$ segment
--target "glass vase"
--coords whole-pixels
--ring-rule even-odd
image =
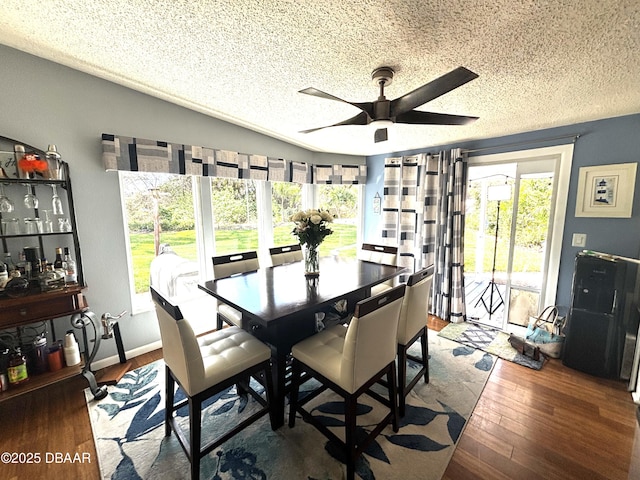
[[[318,276],[320,272],[319,271],[319,258],[318,245],[306,245],[304,250],[304,254],[305,276]]]

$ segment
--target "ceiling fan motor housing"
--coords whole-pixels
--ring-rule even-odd
[[[393,69],[389,67],[379,67],[372,72],[372,79],[377,87],[382,82],[385,87],[391,84],[393,79],[394,73],[395,73]]]
[[[379,67],[372,72],[372,80],[379,86],[380,92],[378,100],[373,103],[373,116],[372,121],[383,120],[393,120],[390,116],[390,102],[384,95],[384,87],[391,84],[395,71],[389,67]]]

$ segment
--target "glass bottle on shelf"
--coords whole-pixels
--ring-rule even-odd
[[[75,260],[72,257],[69,252],[69,248],[65,246],[64,253],[64,259],[63,261],[65,265],[65,284],[77,284],[77,268]]]
[[[26,361],[26,357],[21,353],[21,348],[16,346],[14,353],[11,358],[9,362],[8,369],[8,380],[11,385],[17,385],[25,382],[29,380],[27,369]]]
[[[14,147],[14,153],[16,168],[19,178],[24,179],[29,179],[31,174],[19,168],[20,162],[25,155],[26,151],[24,146],[17,143]]]
[[[22,250],[19,254],[19,261],[17,265],[18,270],[22,276],[28,279],[31,275],[31,262],[26,260],[26,256]]]
[[[0,290],[4,289],[9,280],[9,275],[8,273],[6,264],[2,262],[0,262]]]
[[[63,252],[61,247],[57,247],[55,250],[56,255],[54,260],[53,267],[55,270],[62,269],[63,267]]]
[[[61,167],[60,163],[61,155],[57,151],[57,147],[53,144],[49,144],[45,159],[47,163],[46,177],[50,179],[56,180],[60,180],[60,175]]]
[[[8,273],[9,273],[9,277],[10,277],[14,276],[16,269],[17,271],[17,266],[13,263],[12,256],[10,252],[8,252],[4,254],[4,263],[6,264]]]

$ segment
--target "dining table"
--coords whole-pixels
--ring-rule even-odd
[[[209,280],[199,284],[199,288],[216,298],[218,302],[228,304],[242,313],[242,328],[271,347],[274,397],[271,401],[274,415],[274,426],[279,427],[284,423],[284,413],[287,390],[287,363],[291,349],[298,342],[317,333],[316,313],[335,311],[335,304],[346,305],[346,312],[354,312],[356,303],[370,296],[372,286],[391,280],[406,272],[406,268],[336,256],[320,258],[320,275],[312,277],[305,276],[303,261],[269,267],[262,267],[257,270],[224,278]]]

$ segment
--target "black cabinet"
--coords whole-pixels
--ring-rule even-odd
[[[628,320],[625,316],[625,304],[633,294],[634,282],[628,279],[628,263],[613,257],[580,253],[576,256],[573,280],[571,305],[565,330],[566,336],[562,362],[567,366],[597,376],[617,379],[621,377],[621,368],[625,345],[625,337]]]

